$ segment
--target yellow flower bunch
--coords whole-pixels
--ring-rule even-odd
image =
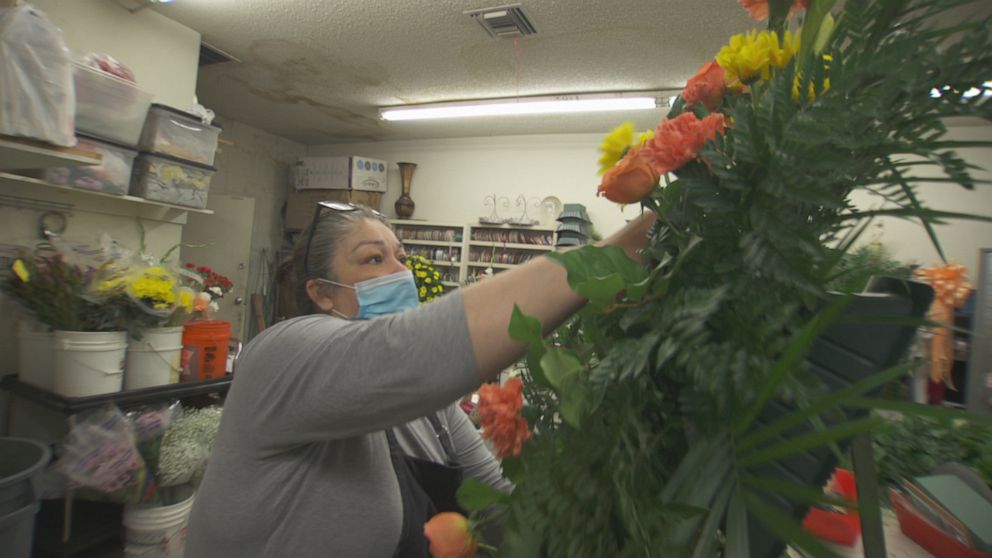
[[[421,302],[429,302],[434,300],[444,293],[444,287],[441,281],[441,275],[430,263],[425,257],[412,255],[414,256],[407,256],[406,263],[407,268],[411,270],[414,276],[418,291],[418,295]]]
[[[598,161],[599,165],[598,174],[603,175],[615,166],[631,148],[645,143],[654,137],[654,131],[641,132],[635,141],[634,134],[636,130],[634,124],[628,121],[617,127],[605,136],[599,150],[602,154]]]
[[[800,32],[784,31],[784,37],[773,31],[761,31],[753,30],[745,33],[732,36],[728,44],[721,49],[716,56],[716,61],[726,72],[726,78],[729,83],[738,80],[745,85],[760,80],[768,80],[771,76],[771,68],[781,68],[787,65],[800,49]]]
[[[175,305],[177,298],[176,290],[178,282],[176,276],[162,266],[152,266],[133,273],[128,279],[127,288],[130,295],[148,305],[153,309],[158,311],[172,309]]]

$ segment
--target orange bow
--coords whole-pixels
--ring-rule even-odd
[[[916,270],[916,276],[928,282],[935,289],[935,298],[931,307],[930,316],[933,321],[954,326],[954,309],[963,306],[973,287],[966,278],[965,266],[949,264]],[[934,328],[931,344],[931,379],[935,382],[943,381],[954,390],[951,374],[953,362],[953,332],[947,327]]]

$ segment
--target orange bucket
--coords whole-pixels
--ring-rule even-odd
[[[187,323],[183,331],[182,340],[183,347],[181,361],[182,372],[180,381],[185,382],[198,381],[225,376],[228,351],[228,345],[231,335],[231,325],[229,321],[215,320],[201,320]]]

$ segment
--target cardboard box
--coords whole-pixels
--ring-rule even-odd
[[[386,161],[357,156],[343,157],[303,157],[298,160],[295,172],[294,186],[297,190],[318,189],[329,189],[385,192],[387,188],[387,165]]]
[[[285,226],[287,230],[304,230],[314,215],[317,202],[322,201],[337,201],[348,202],[365,205],[378,210],[381,200],[382,194],[378,192],[362,191],[356,190],[309,189],[291,191],[288,196],[286,212]]]

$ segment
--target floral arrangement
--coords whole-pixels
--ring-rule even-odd
[[[123,273],[108,260],[92,266],[72,261],[69,256],[59,253],[46,255],[24,255],[13,262],[10,274],[3,280],[2,290],[25,308],[41,322],[54,330],[98,332],[120,330],[125,323],[126,295],[120,280]]]
[[[419,298],[421,303],[433,301],[444,293],[444,287],[441,281],[441,275],[433,266],[430,261],[422,256],[412,255],[408,255],[406,259],[406,265],[413,273],[417,288]]]
[[[990,218],[937,211],[921,205],[916,189],[929,182],[974,187],[968,164],[953,151],[961,147],[990,147],[989,142],[955,142],[946,138],[945,117],[972,116],[992,121],[988,68],[992,67],[989,18],[960,19],[962,12],[978,10],[977,0],[866,0],[839,4],[832,0],[738,0],[755,19],[767,19],[767,28],[738,34],[701,67],[655,130],[640,132],[625,124],[607,135],[602,145],[600,194],[619,204],[636,204],[659,216],[639,263],[615,248],[590,246],[550,256],[567,268],[570,287],[590,301],[577,318],[544,340],[540,322],[515,310],[510,323],[510,336],[528,345],[520,411],[531,438],[518,434],[522,422],[506,419],[512,393],[480,400],[480,416],[499,417],[504,471],[517,485],[511,496],[468,481],[458,493],[463,507],[472,511],[459,530],[474,539],[480,512],[497,506],[509,515],[499,556],[747,556],[756,528],[811,555],[832,556],[780,503],[834,502],[821,489],[771,475],[767,469],[811,448],[823,448],[878,425],[875,417],[823,424],[842,409],[873,407],[922,412],[907,402],[864,398],[864,390],[905,373],[905,366],[883,371],[842,393],[830,393],[803,364],[803,356],[820,330],[841,312],[827,290],[840,262],[875,216],[919,219],[942,255],[932,224],[944,218]],[[755,418],[772,402],[795,404],[777,426],[758,423]],[[883,203],[879,209],[861,210],[851,200],[855,191],[867,192]],[[920,168],[939,171],[943,178],[922,178],[913,173]],[[929,414],[955,413],[944,409],[926,409]]]
[[[190,263],[184,263],[186,286],[198,291],[193,302],[193,317],[210,319],[211,315],[219,310],[219,300],[233,288],[233,284],[227,277],[216,272],[207,266]]]

